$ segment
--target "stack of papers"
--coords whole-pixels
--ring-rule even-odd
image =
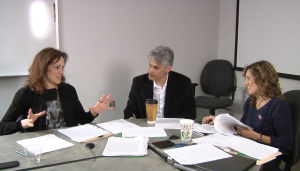
[[[261,160],[268,157],[268,156],[273,155],[273,154],[278,152],[279,149],[267,145],[261,144],[252,140],[245,138],[237,136],[231,136],[220,142],[223,144],[239,152],[256,159]]]
[[[118,119],[120,120],[108,121],[110,122],[100,123],[96,125],[114,134],[116,134],[120,133],[124,130],[129,129],[139,128],[140,127],[123,119]]]
[[[141,135],[135,138],[127,138],[113,137],[109,137],[107,143],[103,152],[103,156],[144,156],[147,154],[147,150],[149,139],[148,137]]]
[[[231,155],[215,147],[208,143],[204,143],[206,144],[201,144],[189,146],[173,149],[168,150],[164,150],[164,152],[172,158],[179,163],[183,165],[193,165],[206,162],[232,157]]]
[[[264,159],[276,153],[278,153],[278,149],[267,145],[261,144],[255,141],[239,136],[235,136],[236,130],[234,129],[235,125],[240,125],[240,126],[252,129],[252,128],[244,124],[235,118],[227,114],[220,114],[215,118],[213,127],[207,124],[197,125],[194,129],[194,131],[206,133],[217,133],[211,135],[199,138],[193,139],[193,143],[209,143],[225,150],[226,151],[230,151],[229,148],[244,154],[250,157],[260,160]]]
[[[50,135],[46,135],[34,138],[17,141],[18,144],[24,147],[31,145],[33,145],[37,144],[41,146],[42,146],[42,153],[45,153],[61,149],[69,147],[75,145],[71,143],[64,140],[60,138],[59,138],[53,134],[48,134]]]
[[[238,136],[227,136],[219,134],[212,134],[214,135],[209,135],[204,137],[193,139],[194,144],[195,143],[204,143],[206,142],[219,147],[223,148],[228,147],[234,150],[244,154],[250,157],[260,160],[264,159],[278,152],[278,148],[275,148],[267,145],[261,144],[252,140]]]
[[[86,142],[92,140],[99,137],[99,138],[109,134],[111,133],[92,125],[86,124],[84,125],[78,126],[70,128],[57,130],[61,133],[65,135],[74,141],[79,142]]]
[[[161,137],[167,138],[167,135],[164,129],[163,128],[149,127],[140,127],[138,128],[130,129],[126,129],[126,130],[122,132],[122,137],[136,137],[140,135],[144,135],[149,138],[159,138],[157,137],[163,138]]]

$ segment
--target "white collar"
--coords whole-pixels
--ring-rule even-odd
[[[168,72],[167,78],[162,88],[165,89],[167,87],[168,77],[169,73]],[[155,80],[153,80],[153,84],[154,82],[153,87],[154,88],[160,88],[160,86],[156,84]]]

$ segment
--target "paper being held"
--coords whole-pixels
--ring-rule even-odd
[[[244,124],[235,118],[231,116],[228,114],[220,114],[215,118],[214,123],[215,128],[219,133],[227,135],[231,135],[236,133],[236,130],[234,128],[235,125],[239,125],[243,127],[246,127],[252,129],[252,128]]]

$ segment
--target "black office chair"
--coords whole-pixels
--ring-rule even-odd
[[[287,92],[286,92],[282,95],[285,97],[290,101],[290,106],[292,115],[293,125],[293,134],[294,132],[293,141],[293,145],[292,149],[288,152],[290,154],[284,154],[283,152],[283,158],[282,160],[286,163],[284,169],[284,171],[290,171],[292,166],[296,164],[297,164],[298,161],[300,157],[300,90],[292,90]]]
[[[199,96],[195,97],[196,103],[196,108],[202,108],[209,109],[209,113],[212,115],[215,115],[215,109],[226,109],[226,107],[233,105],[234,95],[236,90],[236,86],[234,84],[234,70],[232,65],[228,60],[216,59],[218,60],[213,60],[207,63],[204,68],[201,74],[200,80],[200,84],[202,89],[204,93],[215,97],[203,96]],[[231,98],[221,96],[228,96],[232,94]]]

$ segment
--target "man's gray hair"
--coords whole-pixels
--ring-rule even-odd
[[[174,57],[174,53],[172,49],[168,47],[164,46],[158,46],[152,50],[149,54],[148,59],[154,59],[157,64],[159,65],[163,64],[165,68],[166,68],[173,65]]]

